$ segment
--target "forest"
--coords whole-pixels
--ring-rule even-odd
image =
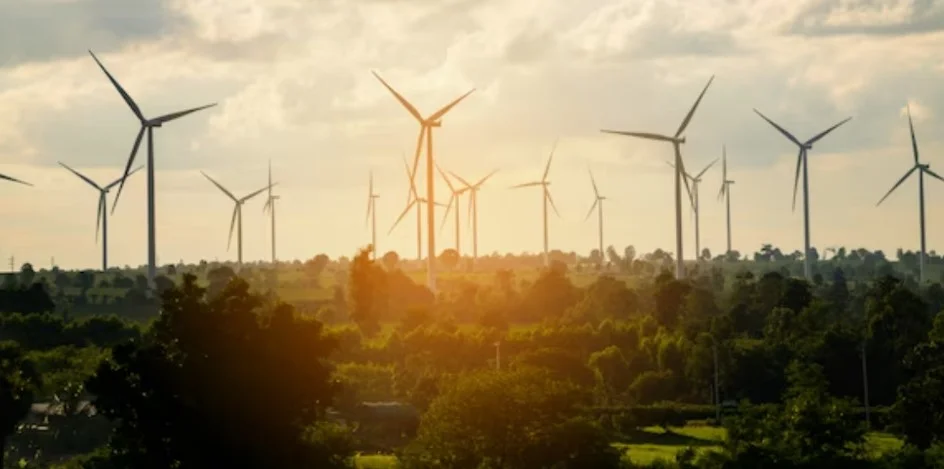
[[[4,468],[301,468],[310,467],[504,469],[545,468],[944,468],[944,316],[937,315],[944,307],[944,259],[932,252],[923,285],[917,279],[917,255],[899,250],[893,259],[876,250],[832,248],[815,258],[813,282],[803,281],[801,257],[767,245],[752,254],[703,255],[691,265],[687,279],[675,280],[671,255],[661,250],[637,255],[632,246],[583,256],[554,251],[546,268],[540,256],[495,254],[472,261],[448,250],[437,258],[442,270],[435,296],[423,284],[422,263],[390,252],[373,261],[369,246],[348,258],[331,259],[322,254],[303,262],[232,265],[206,262],[163,266],[152,293],[140,268],[115,268],[105,272],[23,268],[4,277],[0,291],[0,435]]]

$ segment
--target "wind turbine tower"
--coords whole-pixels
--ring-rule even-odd
[[[474,184],[471,184],[456,174],[451,172],[449,173],[463,184],[469,190],[470,196],[468,214],[472,228],[473,250],[473,267],[477,258],[477,194],[483,184],[498,171],[494,170]]]
[[[942,177],[930,169],[928,164],[922,164],[919,160],[919,154],[912,119],[910,112],[910,105],[907,109],[909,127],[913,153],[914,166],[904,174],[876,205],[879,205],[913,173],[917,170],[918,174],[920,247],[919,269],[920,283],[924,284],[926,277],[925,271],[926,259],[926,235],[925,212],[924,175],[926,174],[938,180],[944,181]]]
[[[417,109],[380,77],[377,73],[373,72],[374,76],[381,82],[420,124],[420,132],[418,136],[414,162],[414,169],[418,163],[425,135],[427,145],[426,160],[427,199],[429,202],[427,206],[427,277],[428,287],[435,295],[436,289],[435,254],[435,207],[434,176],[433,134],[431,130],[435,127],[441,127],[441,118],[457,104],[474,91],[474,89],[467,92],[442,108],[425,118],[421,115]]]
[[[92,57],[140,122],[141,126],[134,143],[121,180],[112,208],[113,213],[121,194],[124,183],[128,176],[146,130],[148,140],[147,171],[148,240],[148,264],[147,277],[150,285],[153,289],[157,268],[156,235],[155,182],[153,129],[161,127],[166,123],[195,112],[215,106],[215,103],[185,110],[171,113],[150,119],[146,118],[139,107],[130,96],[93,53],[89,50]]]
[[[543,175],[541,180],[512,186],[512,189],[536,186],[541,186],[543,194],[542,200],[543,204],[543,244],[544,262],[546,267],[550,265],[549,257],[548,218],[547,208],[549,202],[556,215],[560,216],[549,190],[550,181],[548,181],[548,175],[557,144],[556,140],[553,146]]]
[[[728,179],[727,173],[726,156],[726,148],[723,144],[722,151],[722,183],[718,195],[719,201],[723,196],[726,206],[726,228],[727,247],[726,254],[730,253],[732,249],[730,197],[730,185],[734,184],[736,181]]]
[[[810,244],[809,207],[808,164],[808,151],[813,149],[813,144],[840,126],[852,119],[852,117],[847,118],[818,134],[805,142],[801,143],[796,137],[755,109],[755,112],[799,148],[797,160],[793,198],[793,209],[795,210],[796,195],[800,176],[801,166],[803,177],[804,243],[804,276],[808,281],[812,281],[812,266],[810,256],[811,251]]]
[[[464,187],[456,189],[443,170],[437,165],[437,169],[449,188],[451,194],[446,207],[446,211],[444,215],[442,224],[440,229],[445,226],[449,213],[453,206],[455,206],[455,250],[461,259],[460,226],[459,202],[460,196],[468,190],[468,187]]]
[[[630,132],[610,130],[601,130],[602,132],[639,138],[668,142],[673,145],[675,156],[675,189],[676,235],[676,279],[684,278],[684,264],[682,230],[682,215],[681,186],[683,182],[691,198],[691,193],[687,178],[683,177],[685,169],[680,150],[681,145],[685,143],[687,139],[683,135],[703,97],[713,80],[713,75],[707,83],[690,110],[673,136],[669,136],[651,133],[639,132]]]
[[[276,252],[276,211],[275,202],[280,199],[280,196],[273,194],[272,187],[273,187],[272,176],[271,160],[269,161],[268,176],[268,191],[266,201],[262,212],[269,212],[270,216],[271,238],[271,262],[275,265],[277,261]]]
[[[371,244],[373,258],[376,262],[377,256],[376,220],[376,199],[380,197],[379,194],[374,193],[373,175],[372,170],[369,175],[369,189],[368,194],[367,217],[365,224],[370,222],[371,236],[372,241]]]
[[[710,163],[700,172],[697,175],[693,176],[686,172],[683,174],[691,183],[691,202],[695,219],[695,258],[700,262],[701,258],[700,237],[700,201],[698,188],[703,176],[717,161],[717,159]],[[671,163],[667,163],[671,166],[674,167]]]
[[[206,178],[218,188],[234,202],[234,208],[232,216],[227,249],[230,247],[234,228],[237,228],[237,265],[241,269],[243,261],[242,249],[243,245],[242,238],[242,207],[245,202],[267,190],[270,186],[265,187],[249,194],[241,198],[238,198],[220,184],[205,173],[201,172]]]
[[[592,173],[588,167],[588,173],[589,173],[594,193],[594,201],[589,210],[586,216],[585,221],[592,215],[594,209],[596,208],[598,213],[598,232],[599,250],[601,258],[601,266],[604,262],[605,256],[603,237],[603,201],[607,198],[600,195]]]
[[[97,209],[96,232],[96,243],[99,236],[99,230],[102,234],[102,272],[108,271],[108,228],[107,195],[112,188],[123,181],[124,178],[118,179],[103,187],[94,182],[89,178],[63,163],[59,162],[60,165],[96,189],[99,193],[99,199]],[[139,166],[128,174],[128,177],[141,169]]]

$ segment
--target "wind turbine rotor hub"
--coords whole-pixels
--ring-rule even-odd
[[[435,128],[441,127],[441,120],[436,120],[438,121],[428,122],[427,125],[429,127],[437,127]]]

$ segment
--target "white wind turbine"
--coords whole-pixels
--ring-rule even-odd
[[[0,174],[0,180],[4,180],[21,184],[29,186],[33,186],[33,185],[27,182],[2,174]]]
[[[939,180],[944,181],[942,177],[930,169],[928,164],[922,164],[919,160],[919,154],[912,119],[910,112],[910,106],[907,106],[907,110],[909,127],[913,152],[914,166],[904,174],[876,205],[878,206],[914,172],[918,170],[919,207],[920,249],[919,267],[920,271],[920,282],[923,284],[925,280],[926,248],[925,202],[924,185],[924,175],[926,174]]]
[[[270,212],[271,232],[271,257],[273,265],[277,262],[276,251],[276,217],[275,202],[280,199],[280,196],[273,194],[272,189],[273,185],[272,178],[271,160],[269,161],[268,176],[268,191],[266,201],[263,208],[263,213]]]
[[[723,144],[722,167],[722,182],[718,196],[719,201],[722,197],[725,199],[726,209],[726,222],[727,246],[726,255],[732,251],[731,221],[730,198],[730,185],[734,184],[736,181],[728,179],[727,173],[726,156],[726,148]]]
[[[601,130],[601,132],[667,142],[673,145],[675,156],[675,194],[676,228],[676,279],[684,278],[684,265],[682,231],[682,215],[681,186],[684,181],[686,189],[691,197],[687,179],[682,176],[685,169],[680,150],[680,145],[686,142],[686,138],[682,136],[713,79],[712,75],[690,110],[673,136],[669,136],[651,133],[608,130]]]
[[[369,175],[369,189],[368,193],[367,218],[364,223],[370,223],[371,235],[372,240],[371,244],[373,260],[377,260],[377,248],[376,225],[376,199],[380,197],[379,194],[374,193],[373,175],[372,170]]]
[[[59,164],[90,185],[99,192],[99,199],[97,209],[96,232],[96,242],[98,239],[100,230],[102,234],[102,272],[108,271],[108,214],[106,206],[107,195],[114,186],[122,182],[124,178],[118,179],[103,187],[94,182],[89,178],[60,161]],[[141,169],[140,166],[128,173],[128,177]]]
[[[270,188],[272,184],[249,194],[241,198],[238,198],[220,184],[205,173],[201,171],[202,174],[234,202],[234,208],[232,216],[227,249],[230,247],[234,228],[237,228],[237,265],[241,268],[243,261],[242,249],[243,245],[242,240],[242,207],[245,202],[258,195]]]
[[[95,61],[121,96],[140,122],[141,126],[134,143],[113,203],[112,211],[113,213],[123,188],[124,182],[129,174],[146,129],[148,140],[147,173],[148,236],[148,267],[147,276],[150,284],[153,288],[157,268],[156,235],[155,182],[153,129],[161,127],[166,123],[187,115],[216,105],[216,103],[171,113],[150,119],[146,118],[141,110],[129,95],[98,59],[93,52],[89,51]]]
[[[462,194],[469,190],[468,186],[457,189],[438,165],[435,165],[437,169],[449,188],[451,194],[446,206],[446,210],[444,214],[441,229],[445,226],[450,211],[454,205],[455,207],[455,250],[461,259],[460,226],[460,210],[459,201]]]
[[[591,170],[588,169],[594,193],[594,201],[589,210],[585,218],[586,222],[592,214],[595,207],[598,213],[598,235],[600,258],[601,266],[603,263],[603,259],[605,259],[603,236],[603,201],[607,198],[600,195]]]
[[[691,200],[695,221],[695,250],[696,260],[701,260],[700,235],[700,202],[698,189],[702,176],[718,161],[716,159],[708,164],[704,169],[694,176],[684,171],[684,175],[691,183]],[[668,165],[674,168],[673,164],[667,162]]]
[[[460,181],[469,190],[470,194],[469,206],[468,210],[470,222],[472,227],[473,251],[473,267],[477,258],[477,218],[477,194],[483,184],[498,171],[493,169],[493,171],[472,185],[456,174],[452,172],[449,173]]]
[[[423,204],[428,204],[428,199],[419,197],[414,183],[412,179],[410,179],[410,189],[412,197],[411,198],[403,211],[396,220],[388,232],[388,234],[392,232],[399,223],[413,207],[414,205]],[[404,159],[404,165],[407,176],[410,176],[410,170],[408,162]],[[418,232],[422,231],[419,218],[418,220]],[[445,207],[445,205],[437,202],[437,206]]]
[[[425,118],[420,114],[418,110],[379,76],[376,72],[372,72],[377,79],[381,82],[420,124],[421,128],[418,136],[413,169],[410,176],[412,186],[415,173],[417,169],[425,135],[427,146],[426,163],[427,200],[431,203],[427,205],[427,283],[431,292],[436,293],[435,254],[435,206],[440,204],[435,204],[434,181],[434,161],[432,137],[432,128],[441,126],[441,118],[457,104],[474,91],[474,89],[467,92],[442,108]]]
[[[512,189],[536,186],[541,186],[543,194],[542,198],[543,204],[543,249],[545,266],[549,266],[548,231],[548,216],[547,209],[549,201],[554,213],[560,216],[551,196],[549,189],[550,181],[548,181],[548,175],[557,143],[556,140],[549,156],[545,171],[541,180],[517,185],[511,187]]]
[[[818,134],[805,142],[801,143],[796,137],[755,109],[754,110],[757,114],[775,128],[783,135],[797,146],[799,150],[797,161],[793,198],[793,209],[795,210],[796,197],[801,167],[802,165],[804,204],[804,276],[808,281],[812,281],[812,268],[810,256],[811,251],[810,244],[809,209],[808,166],[808,151],[812,149],[813,144],[840,126],[852,119],[852,117],[847,118]]]

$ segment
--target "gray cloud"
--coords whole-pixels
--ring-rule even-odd
[[[184,26],[183,19],[171,11],[164,0],[77,0],[73,1],[33,0],[12,0],[0,2],[0,67],[7,67],[29,62],[50,60],[81,55],[89,48],[102,52],[112,51],[125,46],[129,43],[151,39],[173,32]]]
[[[938,0],[914,0],[910,2],[902,2],[898,0],[858,0],[853,2],[837,0],[820,0],[799,13],[788,27],[787,32],[791,34],[815,36],[844,35],[900,35],[919,34],[944,30],[944,4]],[[829,20],[833,15],[859,16],[860,20],[850,19],[844,24],[829,24]],[[888,11],[897,7],[906,9],[902,17],[894,18]]]

